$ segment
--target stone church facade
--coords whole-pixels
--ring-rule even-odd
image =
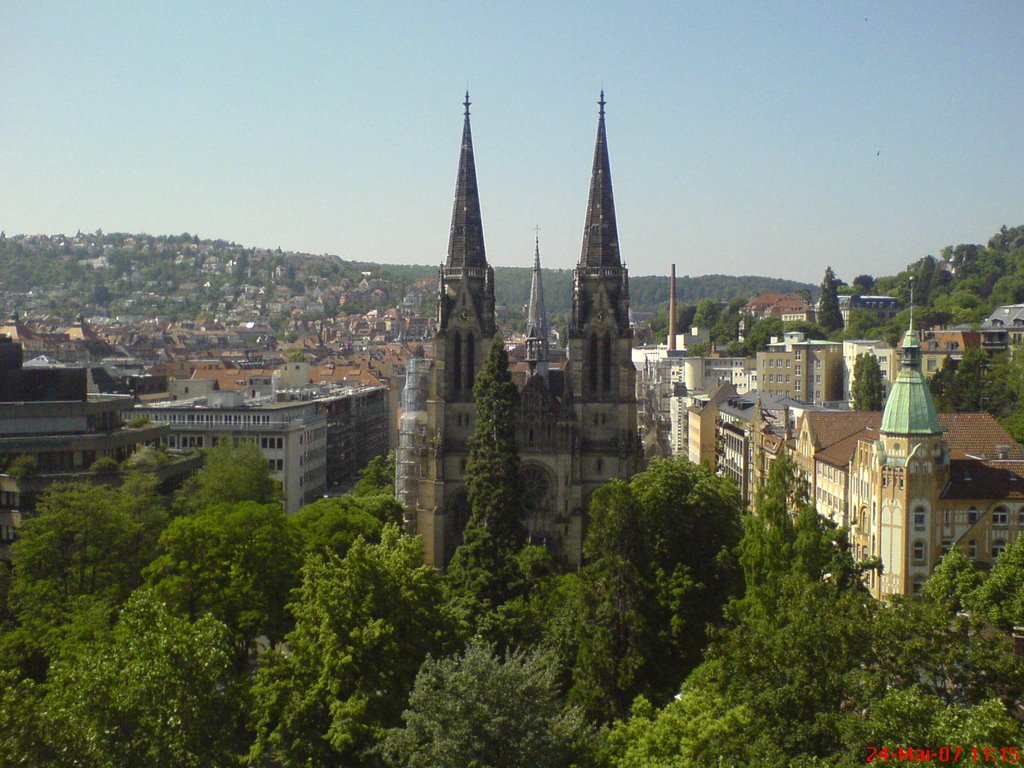
[[[602,92],[592,174],[581,255],[574,272],[574,290],[566,362],[560,367],[549,363],[549,336],[540,275],[539,244],[535,256],[527,329],[527,375],[522,389],[517,431],[526,525],[532,541],[547,546],[568,569],[581,564],[587,504],[593,491],[612,478],[629,478],[641,468],[642,456],[637,431],[637,409],[629,309],[628,273],[620,258],[605,127],[605,103]],[[408,379],[398,460],[399,498],[406,508],[406,529],[423,537],[426,561],[443,568],[459,544],[469,513],[465,481],[468,445],[476,416],[472,387],[495,332],[494,273],[486,259],[467,96],[459,167],[446,263],[439,270],[437,330],[432,361],[415,361]]]

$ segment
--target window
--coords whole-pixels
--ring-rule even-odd
[[[967,513],[967,520],[968,524],[972,525],[976,523],[978,519],[978,511],[976,507],[971,507]]]
[[[924,564],[926,552],[926,546],[924,541],[920,540],[916,540],[913,544],[912,549],[912,560],[914,564]]]
[[[922,576],[916,576],[913,581],[912,586],[912,591],[915,596],[921,594],[923,586],[925,582],[925,578]]]
[[[1009,515],[1008,510],[1004,507],[997,507],[993,512],[993,525],[997,527],[1006,527],[1009,522]]]
[[[914,511],[913,515],[914,529],[920,531],[925,529],[925,520],[926,514],[924,508],[919,506]]]
[[[600,475],[603,471],[603,459],[599,458],[596,461],[596,473]]]
[[[973,539],[968,541],[968,557],[971,559],[977,559],[977,541]]]
[[[1006,548],[1006,544],[1005,540],[1001,539],[997,539],[993,541],[992,548],[992,556],[993,560],[997,559],[1003,552]]]
[[[952,538],[942,538],[942,554],[944,555],[948,553],[952,547]]]

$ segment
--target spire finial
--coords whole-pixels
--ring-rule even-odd
[[[464,104],[465,110],[464,114],[467,119],[470,114],[470,109],[471,101],[470,101],[468,89],[465,94],[465,99]]]
[[[603,118],[605,113],[604,109],[606,102],[604,96],[604,92],[603,87],[600,92],[599,107],[599,116]]]
[[[913,331],[914,329],[913,317],[914,303],[913,284],[914,276],[909,277],[910,295],[910,330]]]

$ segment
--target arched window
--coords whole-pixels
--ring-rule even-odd
[[[916,576],[913,581],[912,588],[913,594],[917,595],[921,594],[923,586],[925,582],[925,577],[921,576]]]
[[[999,506],[993,510],[993,525],[997,527],[1006,527],[1009,523],[1009,514],[1008,509],[1004,506]]]
[[[453,383],[453,392],[457,393],[461,391],[462,383],[462,353],[461,336],[457,331],[452,338],[452,358],[453,370],[451,380]]]
[[[592,334],[590,338],[588,362],[588,382],[591,393],[596,394],[598,390],[598,340],[596,334]]]
[[[603,366],[602,383],[603,391],[608,392],[611,388],[612,354],[612,346],[610,333],[606,332],[604,337],[603,352]]]
[[[995,539],[992,544],[992,559],[995,560],[1002,554],[1006,547],[1006,542],[1002,539]]]
[[[475,382],[475,347],[473,333],[468,333],[466,343],[466,353],[467,363],[466,368],[467,376],[466,391],[471,393]]]

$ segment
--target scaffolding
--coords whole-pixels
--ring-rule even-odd
[[[431,360],[423,358],[413,358],[407,361],[406,382],[401,394],[398,453],[396,459],[396,496],[404,511],[404,522],[407,532],[415,534],[417,497],[420,462],[426,451],[427,413],[426,408],[429,384],[428,376]]]

